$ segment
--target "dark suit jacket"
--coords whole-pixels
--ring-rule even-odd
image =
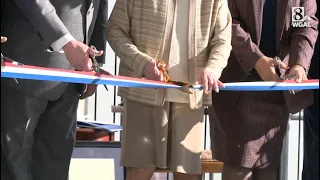
[[[8,41],[0,46],[3,54],[11,58],[24,64],[45,67],[57,68],[70,70],[74,69],[70,64],[63,53],[50,51],[51,44],[69,32],[76,40],[87,43],[91,37],[94,24],[97,16],[99,4],[99,0],[43,0],[39,1],[33,0],[4,0],[4,10],[2,20],[2,26],[1,33],[8,37]],[[3,78],[0,82],[4,85],[31,95],[50,100],[55,100],[62,94],[69,83],[27,80],[20,79],[17,85],[10,79]]]
[[[303,91],[299,92],[295,95],[289,95],[289,93],[276,91],[272,92],[244,92],[222,91],[217,94],[213,94],[213,108],[210,108],[210,119],[212,146],[214,157],[228,164],[250,168],[254,168],[278,167],[280,162],[280,158],[283,140],[288,122],[289,112],[297,112],[312,104],[312,93],[309,91]],[[229,0],[228,3],[233,20],[232,39],[232,44],[233,48],[227,66],[222,73],[221,80],[224,82],[261,81],[261,77],[249,75],[258,59],[264,55],[259,49],[262,26],[262,19],[263,5],[262,0]],[[300,64],[308,70],[313,53],[316,39],[318,34],[317,27],[318,21],[315,16],[316,10],[316,0],[277,0],[277,14],[276,35],[278,56],[290,66]],[[305,13],[311,17],[310,22],[311,28],[293,28],[291,25],[291,7],[300,6],[305,7]]]

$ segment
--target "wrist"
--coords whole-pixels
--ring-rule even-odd
[[[259,58],[256,62],[254,68],[257,69],[259,65],[262,61],[265,61],[267,57],[265,56],[263,56]]]
[[[72,40],[70,41],[63,46],[62,49],[65,51],[69,49],[70,47],[74,47],[74,40]]]
[[[255,69],[258,65],[259,66],[262,64],[269,63],[273,61],[274,60],[276,59],[274,58],[272,58],[267,56],[263,56],[257,60],[255,65]]]
[[[65,52],[71,45],[71,41],[69,42],[62,47],[62,48]]]
[[[72,40],[74,40],[73,36],[72,35],[68,33],[69,34],[66,34],[61,37],[55,41],[51,44],[51,48],[55,51],[59,51],[63,50],[63,48],[66,44]]]
[[[150,70],[148,69],[155,68],[157,67],[155,61],[146,61],[142,66],[142,72],[141,77],[145,77],[147,72]]]
[[[146,74],[146,70],[148,69],[148,65],[150,65],[150,62],[145,62],[147,63],[142,64],[141,68],[142,70],[141,77],[143,77],[143,78],[147,76],[145,76]]]

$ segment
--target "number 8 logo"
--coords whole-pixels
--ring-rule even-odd
[[[303,19],[304,15],[303,14],[303,9],[299,7],[295,8],[293,12],[294,12],[293,17],[293,19],[298,21]]]

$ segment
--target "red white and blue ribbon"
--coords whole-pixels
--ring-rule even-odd
[[[1,77],[10,78],[25,79],[38,80],[53,81],[74,83],[95,84],[101,84],[106,85],[123,87],[142,88],[180,88],[180,86],[162,82],[148,80],[144,79],[120,76],[110,76],[98,74],[94,72],[85,72],[47,68],[32,66],[24,65],[22,66],[7,62],[1,63]],[[306,80],[301,83],[297,83],[292,80],[286,80],[282,82],[267,82],[263,81],[255,82],[246,82],[224,83],[225,88],[220,88],[220,90],[237,91],[264,91],[287,90],[298,90],[315,89],[319,89],[319,82],[318,78],[313,80]],[[194,88],[200,89],[203,87],[200,85],[195,85]]]

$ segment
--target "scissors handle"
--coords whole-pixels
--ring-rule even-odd
[[[96,54],[97,50],[95,46],[91,45],[90,47],[94,52],[94,54],[90,56],[91,59],[93,64],[93,68],[97,68],[98,66],[98,64],[95,57],[96,57]]]
[[[164,78],[164,82],[170,83],[176,85],[181,86],[180,90],[188,94],[192,94],[192,92],[188,89],[193,87],[190,83],[186,82],[171,80],[171,79],[168,74],[166,68],[166,64],[162,61],[157,61],[157,67],[162,74],[163,74]]]
[[[290,80],[295,79],[297,78],[295,74],[287,74],[283,75],[282,77],[279,77],[283,80]],[[282,61],[281,60],[280,58],[276,56],[275,58],[278,62],[278,68],[280,72],[281,70],[281,65],[280,65]],[[289,93],[294,95],[295,93],[295,91],[293,90],[289,90]]]

